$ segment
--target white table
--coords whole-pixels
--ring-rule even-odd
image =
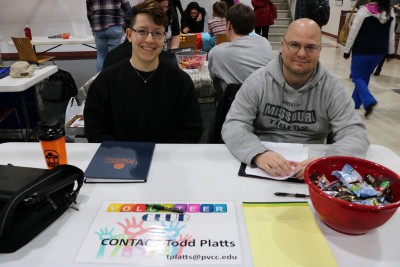
[[[21,266],[97,266],[92,264],[85,264],[73,262],[102,201],[103,200],[129,201],[140,200],[156,201],[163,200],[173,200],[231,201],[235,203],[243,260],[242,267],[253,267],[251,254],[241,202],[298,201],[300,199],[280,198],[272,194],[277,191],[307,193],[307,185],[301,184],[242,177],[237,176],[240,163],[231,154],[224,145],[157,144],[147,183],[139,184],[84,184],[78,199],[79,213],[71,209],[27,245],[13,254],[4,254],[0,256],[0,264],[8,267]],[[361,236],[351,236],[339,233],[329,228],[317,218],[317,222],[325,236],[339,266],[346,267],[353,266],[372,267],[399,267],[400,255],[398,245],[400,241],[400,215],[399,210],[387,223],[376,230]],[[10,163],[15,165],[45,168],[45,163],[39,143],[0,143],[0,164]],[[69,163],[85,170],[99,145],[100,144],[74,144],[68,143],[67,147]],[[392,151],[382,146],[372,145],[367,158],[386,166],[400,173],[400,158]],[[317,156],[326,146],[311,146],[310,156]],[[105,267],[116,265],[100,264]]]
[[[74,45],[79,44],[95,49],[97,48],[91,45],[96,43],[93,36],[81,37],[76,37],[72,36],[71,35],[69,39],[55,38],[49,38],[46,36],[33,36],[31,42],[36,52],[36,45],[47,45],[52,46],[52,47],[44,51],[38,53],[38,54],[42,54],[49,51],[54,49],[62,45]],[[10,40],[9,45],[13,45],[15,44],[11,41]]]
[[[28,78],[13,78],[8,76],[0,80],[0,93],[9,92],[20,93],[37,84],[47,78],[51,75],[57,72],[58,70],[57,66],[45,66],[47,67],[39,68],[35,69],[32,77]],[[23,112],[26,128],[26,134],[25,139],[27,140],[29,136],[30,126],[29,120],[29,116],[26,105],[25,100],[22,94],[20,94],[21,103],[21,107]]]

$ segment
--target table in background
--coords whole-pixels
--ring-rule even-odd
[[[69,39],[55,38],[49,38],[45,36],[33,36],[31,42],[31,43],[35,50],[36,51],[36,46],[39,45],[45,45],[52,46],[52,47],[41,52],[37,52],[39,54],[37,55],[42,54],[54,49],[60,46],[65,45],[74,45],[78,44],[86,46],[95,49],[97,48],[91,45],[96,43],[93,36],[81,37],[76,37],[72,36],[71,35]],[[14,44],[11,40],[9,43],[10,45],[14,45]]]
[[[29,137],[30,128],[29,116],[24,96],[23,97],[22,92],[34,86],[58,71],[57,66],[45,66],[47,67],[36,68],[31,78],[13,78],[9,76],[2,79],[0,79],[0,93],[19,93],[20,96],[21,106],[24,118],[26,130],[25,139],[27,140]]]
[[[212,79],[211,79],[209,71],[207,66],[207,62],[205,62],[205,64],[201,69],[185,70],[190,76],[194,84],[197,94],[199,103],[203,104],[204,103],[215,103],[216,91],[214,88]]]
[[[80,212],[70,209],[28,244],[15,253],[1,255],[0,264],[8,267],[23,266],[37,267],[42,266],[70,266],[81,267],[95,265],[74,262],[75,258],[103,200],[128,201],[164,201],[228,201],[234,203],[236,212],[243,259],[243,264],[234,266],[248,267],[253,266],[251,253],[242,206],[242,202],[264,202],[299,201],[299,199],[275,197],[273,193],[277,191],[307,193],[307,184],[292,183],[280,181],[242,177],[237,176],[240,163],[227,149],[225,145],[195,144],[157,144],[147,183],[135,184],[84,184],[77,199]],[[328,243],[340,267],[354,266],[371,267],[398,267],[400,260],[398,245],[400,241],[400,215],[399,210],[385,225],[364,235],[352,236],[339,233],[329,228],[317,218],[316,220]],[[46,168],[45,160],[39,143],[2,143],[0,147],[0,164]],[[85,170],[99,145],[87,143],[67,143],[68,162]],[[400,172],[400,158],[392,151],[382,146],[372,145],[368,152],[367,158],[390,168],[396,172]],[[310,145],[310,156],[319,156],[323,150],[328,149],[329,145]],[[100,264],[105,267],[116,265],[114,264]]]

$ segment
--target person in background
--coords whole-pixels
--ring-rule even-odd
[[[227,10],[227,6],[225,2],[219,1],[213,4],[213,18],[208,21],[208,27],[210,35],[221,34],[225,34],[226,28],[226,22],[225,17]]]
[[[101,142],[107,140],[130,141],[144,141],[160,143],[197,143],[202,133],[202,124],[196,92],[190,76],[181,69],[165,65],[159,61],[159,55],[162,50],[166,34],[165,29],[168,22],[162,7],[158,2],[151,0],[141,2],[132,8],[131,26],[127,31],[127,37],[132,44],[131,57],[103,70],[92,83],[88,92],[84,111],[85,123],[85,134],[90,142]]]
[[[397,30],[399,29],[398,26],[400,19],[400,3],[399,3],[391,5],[393,6],[396,17],[395,32],[396,33],[400,32]],[[374,75],[375,76],[379,76],[382,70],[383,65],[386,60],[386,56],[379,64],[375,70]],[[397,50],[396,48],[395,51]]]
[[[352,96],[355,104],[355,108],[358,109],[363,105],[365,112],[365,117],[367,117],[372,113],[377,101],[368,88],[370,77],[374,70],[384,57],[388,55],[387,61],[394,57],[394,44],[395,34],[394,30],[395,24],[395,15],[393,9],[390,5],[390,0],[374,0],[360,7],[354,18],[344,50],[344,58],[347,60],[352,52],[351,73],[351,77],[355,87]]]
[[[204,24],[206,13],[205,9],[199,6],[200,5],[196,2],[190,2],[184,11],[184,12],[181,19],[181,32],[185,34],[190,33],[200,33],[204,31]]]
[[[295,21],[290,24],[281,43],[280,54],[266,66],[259,69],[249,76],[239,90],[226,117],[222,130],[222,136],[225,143],[233,155],[248,165],[262,169],[273,177],[290,175],[295,171],[300,170],[296,175],[300,179],[304,178],[303,168],[314,159],[310,158],[302,162],[290,162],[281,155],[268,148],[261,141],[308,144],[323,144],[331,132],[334,142],[326,152],[326,156],[335,155],[344,155],[358,157],[365,157],[370,143],[367,137],[367,132],[361,118],[356,112],[350,95],[345,87],[319,63],[322,35],[319,25],[313,20],[304,18]]]
[[[254,7],[254,11],[256,19],[255,28],[255,32],[260,35],[268,39],[269,27],[269,26],[274,24],[274,19],[271,8],[272,3],[268,0],[251,0],[252,6]]]
[[[175,49],[179,47],[180,37],[180,30],[179,23],[175,8],[173,6],[172,0],[157,0],[162,6],[165,13],[166,13],[168,20],[168,25],[166,29],[167,34],[166,39],[166,41],[164,45],[164,50]]]
[[[239,3],[229,8],[226,14],[226,34],[229,42],[225,42],[213,47],[209,53],[208,58],[208,66],[211,78],[213,79],[215,87],[224,90],[229,83],[243,83],[249,75],[259,68],[268,64],[272,57],[272,48],[268,40],[258,35],[248,35],[254,30],[255,20],[255,16],[252,7]]]
[[[123,29],[124,21],[124,17],[131,7],[131,6],[128,0],[107,0],[103,1],[91,0],[86,0],[87,15],[94,37],[97,51],[96,68],[96,72],[100,72],[103,67],[103,63],[106,56],[109,51],[120,44],[125,33]]]
[[[176,9],[178,9],[181,16],[183,15],[183,8],[180,0],[172,0],[173,5],[175,13],[176,14],[177,14]]]
[[[226,3],[228,9],[235,4],[234,0],[221,0],[221,1]]]
[[[314,20],[321,28],[328,23],[330,16],[330,9],[329,0],[296,0],[294,21],[301,18],[309,18]],[[370,0],[359,0],[356,4],[369,1]]]

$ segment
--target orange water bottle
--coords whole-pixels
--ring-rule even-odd
[[[28,40],[32,40],[32,38],[31,29],[27,26],[29,25],[26,25],[24,30],[25,34],[26,37],[30,39]]]
[[[48,170],[56,166],[64,164],[68,164],[66,149],[65,136],[65,130],[63,126],[60,122],[46,123],[48,122],[40,122],[39,127],[38,138],[41,144],[44,155],[47,164]]]

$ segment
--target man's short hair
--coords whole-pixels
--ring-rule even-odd
[[[152,17],[153,20],[155,24],[164,26],[165,28],[168,24],[168,20],[166,15],[161,4],[153,0],[147,0],[139,3],[131,9],[132,14],[130,26],[132,28],[135,23],[136,16],[139,14],[147,14]]]
[[[255,26],[255,15],[253,9],[250,7],[241,3],[239,3],[229,8],[226,14],[226,21],[231,23],[232,26],[235,33],[238,34],[243,35],[247,35],[251,32],[252,32]]]

